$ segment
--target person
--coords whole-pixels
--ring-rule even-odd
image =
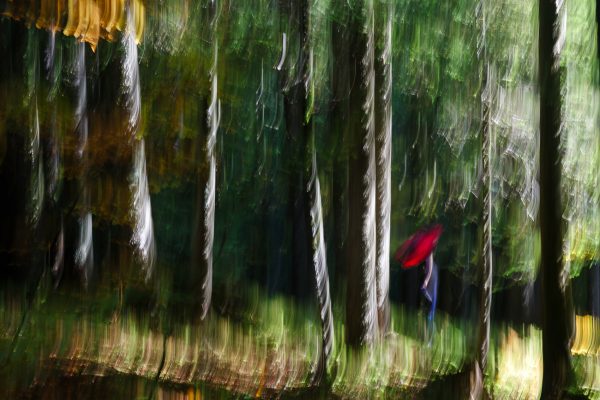
[[[434,320],[437,300],[439,269],[434,260],[434,252],[440,237],[443,230],[442,225],[437,224],[430,227],[419,230],[405,241],[397,250],[394,257],[401,265],[403,269],[412,268],[424,264],[424,279],[420,289],[423,296],[429,305],[429,310],[427,316],[427,331],[428,341],[430,344],[435,327]]]

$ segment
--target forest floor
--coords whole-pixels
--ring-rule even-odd
[[[287,299],[257,294],[253,304],[254,309],[244,321],[213,313],[202,323],[163,322],[167,319],[164,313],[138,312],[115,301],[99,301],[57,293],[36,296],[28,303],[23,296],[15,296],[5,291],[0,301],[0,397],[57,399],[80,398],[148,398],[169,399],[277,397],[292,398],[417,398],[428,385],[460,372],[472,356],[473,322],[456,319],[440,311],[436,316],[434,336],[427,336],[423,313],[401,307],[392,307],[392,332],[368,352],[355,352],[343,346],[343,323],[336,323],[336,342],[329,367],[327,381],[319,380],[320,325],[315,317]],[[535,399],[539,397],[542,376],[541,333],[535,326],[496,324],[492,328],[492,337],[488,363],[484,376],[484,387],[495,399]],[[600,398],[600,350],[592,339],[599,326],[597,321],[587,317],[577,317],[578,334],[573,350],[579,385],[593,398]],[[342,320],[339,310],[335,310],[336,321]]]

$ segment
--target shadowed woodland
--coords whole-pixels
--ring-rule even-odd
[[[600,28],[600,3],[594,0],[347,0],[155,0],[0,0],[0,397],[42,399],[91,398],[197,399],[201,398],[600,399]]]

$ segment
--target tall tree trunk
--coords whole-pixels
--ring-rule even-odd
[[[490,335],[490,320],[492,296],[492,281],[493,271],[492,262],[493,258],[492,241],[492,170],[491,162],[492,147],[490,119],[491,93],[490,67],[486,49],[487,18],[485,6],[486,0],[481,0],[479,8],[480,15],[479,20],[481,24],[480,32],[481,38],[478,53],[482,74],[480,98],[481,104],[481,124],[480,128],[481,152],[483,175],[481,197],[482,201],[481,218],[482,229],[481,240],[482,267],[479,284],[479,293],[480,301],[478,319],[477,353],[477,363],[483,375],[487,363]]]
[[[290,246],[291,254],[291,286],[293,294],[297,299],[307,300],[310,290],[311,265],[309,231],[309,226],[306,219],[308,208],[305,184],[307,172],[305,168],[305,154],[307,143],[308,122],[306,118],[307,114],[307,88],[305,84],[306,75],[308,71],[308,27],[307,4],[303,1],[281,0],[280,6],[282,17],[286,19],[285,24],[287,32],[285,41],[287,50],[285,60],[281,61],[282,74],[280,79],[283,96],[285,123],[285,136],[284,149],[286,156],[286,165],[288,188],[288,217],[291,222],[291,242]]]
[[[34,30],[29,29],[27,35],[26,65],[27,85],[27,99],[30,112],[29,125],[26,152],[28,158],[30,170],[29,171],[30,185],[29,187],[28,222],[32,229],[36,228],[40,219],[43,208],[45,191],[44,188],[43,157],[40,134],[40,120],[38,106],[39,78],[39,73],[40,69],[38,32]]]
[[[392,48],[393,2],[386,0],[379,0],[377,4],[375,37],[376,43],[376,55],[374,64],[375,72],[375,91],[376,167],[377,196],[376,203],[376,243],[377,247],[376,264],[376,279],[378,322],[380,334],[384,334],[388,331],[390,322],[389,295],[389,286],[390,274],[389,269],[390,249],[391,185],[392,129]]]
[[[332,84],[331,125],[331,132],[334,149],[332,162],[333,192],[332,199],[334,219],[334,227],[330,242],[333,246],[334,278],[334,293],[336,297],[342,298],[345,291],[345,281],[347,265],[348,201],[348,145],[346,137],[349,125],[349,98],[352,82],[351,83],[349,48],[348,10],[343,2],[337,2],[333,11],[337,18],[332,21],[331,30],[332,62],[334,66],[331,76]]]
[[[489,99],[482,99],[482,119],[481,123],[482,159],[483,177],[481,197],[482,201],[482,234],[481,239],[482,253],[481,273],[479,287],[480,306],[478,320],[477,359],[482,374],[485,370],[489,348],[492,294],[492,280],[493,272],[492,261],[493,257],[492,246],[492,186],[491,155],[492,150],[491,141],[491,134],[489,122]],[[487,75],[489,69],[489,65],[484,65],[485,73]]]
[[[197,173],[196,216],[194,240],[192,245],[194,250],[193,268],[198,270],[192,273],[198,273],[199,280],[191,279],[197,285],[193,290],[199,290],[200,312],[199,318],[203,320],[209,312],[212,296],[213,258],[214,226],[216,182],[216,163],[215,148],[220,117],[220,103],[218,97],[218,82],[217,67],[218,57],[217,28],[218,6],[216,1],[212,1],[207,5],[208,11],[208,21],[212,46],[211,50],[212,62],[208,70],[209,92],[209,97],[202,94],[200,125],[200,132],[198,136],[200,141],[198,145],[200,166]]]
[[[87,79],[85,55],[85,43],[81,42],[77,44],[76,60],[77,78],[76,76],[77,95],[76,122],[77,142],[76,154],[77,160],[82,169],[77,197],[79,205],[78,234],[77,249],[75,255],[75,265],[79,270],[84,287],[88,285],[93,269],[93,230],[90,200],[90,189],[87,180],[88,158],[88,124],[87,101]]]
[[[312,115],[313,111],[310,102],[314,96],[313,81],[313,55],[308,32],[310,28],[310,16],[309,1],[292,1],[289,5],[289,14],[292,30],[299,33],[298,37],[299,53],[295,65],[296,69],[295,76],[287,75],[288,86],[284,90],[286,120],[288,133],[294,135],[290,140],[297,140],[302,146],[297,148],[303,151],[300,168],[302,174],[300,196],[296,201],[300,201],[303,205],[304,219],[303,225],[308,228],[306,241],[313,280],[315,286],[322,332],[321,364],[315,377],[318,381],[327,366],[334,343],[334,332],[330,290],[323,225],[320,188],[318,173]]]
[[[350,97],[350,127],[349,131],[351,146],[349,158],[349,217],[347,290],[346,305],[346,342],[353,347],[372,343],[377,336],[378,329],[377,314],[376,275],[376,170],[375,143],[375,117],[374,24],[373,0],[356,1],[353,12],[351,27],[354,33],[352,62],[356,75],[353,80],[354,84]]]
[[[317,297],[322,328],[322,367],[326,368],[329,361],[334,344],[334,331],[332,311],[330,289],[325,246],[323,223],[323,216],[321,202],[321,197],[314,142],[314,133],[312,133],[307,148],[307,157],[310,161],[311,174],[306,187],[310,205],[309,216],[309,222],[312,234],[311,239],[311,253],[315,279]]]
[[[155,253],[154,230],[146,167],[145,146],[144,138],[138,138],[137,133],[141,115],[141,94],[137,45],[135,38],[135,20],[133,3],[131,1],[126,8],[127,22],[122,39],[125,54],[122,67],[123,81],[123,93],[128,116],[127,125],[128,133],[132,139],[133,169],[130,178],[131,202],[130,212],[133,223],[133,228],[131,241],[136,255],[141,263],[147,280],[152,275]]]
[[[62,50],[59,42],[57,50],[56,31],[53,27],[56,21],[51,20],[51,29],[48,35],[49,39],[45,54],[45,70],[49,87],[47,99],[51,111],[49,131],[49,137],[46,148],[46,160],[45,175],[47,176],[46,195],[49,201],[50,207],[57,219],[57,223],[50,229],[50,236],[51,242],[49,256],[52,260],[52,266],[51,270],[55,286],[59,284],[62,275],[64,263],[64,229],[63,218],[59,200],[62,183],[61,165],[62,161],[62,139],[58,127],[58,106],[56,101],[60,80],[60,73],[59,68],[61,64]],[[58,63],[54,63],[58,52]]]
[[[561,122],[560,55],[565,33],[560,19],[566,17],[563,3],[552,0],[539,0],[539,66],[540,108],[540,193],[541,273],[543,348],[543,380],[541,397],[545,399],[561,399],[573,375],[570,350],[574,331],[572,300],[569,271],[565,269],[563,257],[563,227],[560,183],[562,162],[560,152]]]

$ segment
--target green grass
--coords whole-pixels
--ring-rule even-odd
[[[295,394],[316,389],[315,367],[319,358],[320,326],[313,308],[299,305],[285,297],[268,297],[256,288],[249,291],[245,319],[233,319],[213,312],[204,323],[163,323],[169,315],[135,312],[126,304],[120,307],[114,293],[104,296],[68,296],[59,292],[40,290],[28,312],[25,299],[5,291],[0,304],[0,355],[2,362],[1,385],[7,393],[17,394],[60,376],[100,377],[129,376],[145,382],[142,397],[164,390],[186,391],[203,386],[235,396],[268,396],[277,392]],[[324,390],[331,395],[347,398],[378,398],[419,392],[431,382],[460,371],[472,356],[474,324],[437,312],[436,331],[430,343],[425,340],[425,317],[422,313],[393,306],[391,332],[378,343],[367,349],[353,350],[344,345],[343,311],[334,309],[336,335],[332,361],[328,367],[330,386]],[[495,324],[493,330],[484,385],[498,399],[538,399],[541,386],[541,332],[533,326],[515,327]],[[593,398],[598,398],[598,357],[595,353],[578,355],[575,359],[580,385]]]

